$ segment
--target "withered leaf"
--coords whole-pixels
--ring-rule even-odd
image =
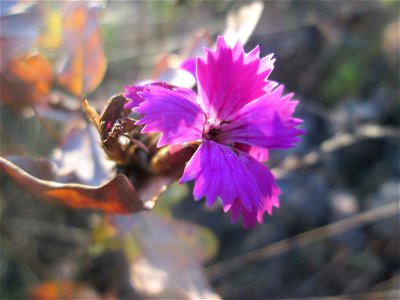
[[[99,115],[94,107],[90,105],[86,98],[83,102],[83,107],[86,114],[86,115],[92,124],[98,129],[99,129],[100,116]]]
[[[107,102],[103,111],[100,116],[99,116],[94,108],[89,104],[87,100],[84,100],[83,105],[86,114],[89,119],[97,128],[99,132],[103,147],[109,158],[120,164],[124,164],[128,160],[132,158],[132,152],[135,148],[137,146],[147,152],[147,148],[138,140],[133,137],[134,133],[139,134],[139,128],[134,125],[135,120],[129,118],[130,110],[123,108],[128,101],[121,93],[110,98]],[[128,141],[133,143],[135,147],[128,147],[120,142],[119,137],[124,136],[128,138]]]
[[[85,93],[90,93],[101,83],[107,67],[107,61],[102,44],[102,40],[95,7],[91,7],[87,2],[76,1],[70,2],[66,8],[63,19],[63,41],[61,49],[63,53],[60,62],[57,79],[59,85],[77,97]]]
[[[127,110],[123,107],[128,101],[122,94],[118,94],[111,97],[107,102],[100,116],[94,107],[90,105],[88,101],[85,98],[83,102],[83,107],[86,114],[89,119],[93,125],[95,125],[99,132],[102,140],[105,140],[108,136],[109,131],[117,120],[122,119],[128,116],[131,110]]]
[[[131,213],[140,211],[145,209],[143,203],[140,199],[134,187],[125,175],[119,175],[109,182],[101,186],[91,186],[79,184],[67,184],[51,181],[41,180],[32,176],[17,166],[6,159],[0,157],[0,169],[22,188],[34,197],[54,203],[77,209],[93,209],[110,213]]]
[[[124,106],[128,101],[121,93],[110,98],[107,102],[105,108],[100,116],[99,125],[100,131],[101,129],[102,138],[106,138],[108,133],[113,125],[117,120],[122,119],[126,117],[130,114],[130,110],[125,110]]]

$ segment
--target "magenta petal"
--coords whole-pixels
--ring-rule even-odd
[[[238,112],[236,116],[230,123],[225,125],[223,130],[220,135],[219,141],[226,144],[230,144],[234,142],[252,145],[258,147],[271,149],[275,148],[287,148],[291,147],[300,140],[298,136],[304,133],[304,131],[295,127],[303,122],[302,121],[292,117],[298,101],[290,101],[292,94],[282,96],[283,86],[281,85],[276,89],[263,97],[246,105]]]
[[[237,153],[227,146],[219,144],[213,141],[204,140],[202,144],[193,156],[188,163],[180,180],[180,183],[195,179],[194,196],[197,201],[204,196],[208,206],[212,205],[219,196],[224,207],[224,212],[228,211],[236,200],[240,201],[242,207],[246,212],[259,211],[271,211],[273,206],[277,206],[277,200],[273,199],[273,195],[279,191],[275,184],[275,180],[270,172],[266,167],[250,156],[242,152]]]
[[[195,79],[196,77],[196,59],[194,56],[183,61],[180,67],[182,69],[190,73]]]
[[[280,206],[278,196],[280,191],[275,182],[275,179],[271,172],[262,164],[252,157],[241,151],[237,153],[230,148],[212,141],[204,140],[202,144],[188,163],[179,182],[184,182],[195,179],[194,196],[197,201],[204,196],[206,199],[206,205],[211,206],[219,196],[220,197],[225,211],[231,210],[232,214],[232,222],[236,222],[241,215],[243,219],[243,224],[245,228],[255,227],[257,222],[261,224],[263,221],[263,216],[265,212],[272,213],[272,208]]]
[[[261,148],[253,146],[251,146],[247,144],[235,143],[235,149],[238,149],[249,154],[251,156],[261,162],[265,162],[267,161],[269,156],[269,152],[268,149]]]
[[[199,92],[201,104],[203,109],[211,120],[215,119],[227,121],[241,108],[246,104],[264,95],[273,85],[267,79],[273,68],[273,62],[272,55],[260,60],[258,47],[249,53],[245,53],[242,45],[238,42],[234,48],[230,48],[222,37],[218,37],[216,51],[205,49],[206,57],[205,59],[198,58],[196,72]]]
[[[190,89],[178,87],[170,85],[164,82],[148,82],[140,84],[133,86],[124,86],[125,91],[124,96],[131,100],[125,106],[126,109],[131,109],[136,107],[145,100],[141,95],[141,92],[148,91],[155,86],[167,89],[172,90],[191,100],[195,101],[196,97],[196,93]]]
[[[279,197],[280,191],[276,184],[275,179],[271,172],[265,166],[251,158],[252,157],[247,157],[246,165],[253,170],[254,174],[257,174],[256,178],[261,190],[261,198],[263,206],[261,209],[257,209],[250,211],[244,208],[241,202],[237,200],[232,204],[231,211],[231,219],[233,223],[235,223],[242,214],[243,225],[245,229],[251,228],[255,228],[257,222],[262,225],[263,221],[263,216],[265,212],[272,214],[273,207],[279,207]]]
[[[125,109],[131,109],[138,106],[140,103],[144,101],[144,99],[137,94],[140,92],[142,92],[145,87],[144,85],[138,85],[136,86],[126,86],[124,87],[125,91],[124,96],[128,98],[130,101],[125,105]]]
[[[145,100],[134,110],[144,116],[135,124],[137,125],[145,125],[141,133],[150,132],[161,132],[161,137],[157,145],[159,147],[169,144],[177,144],[195,140],[201,138],[203,127],[205,123],[205,116],[198,104],[194,100],[187,97],[183,93],[158,86],[147,87],[147,90],[138,94]]]

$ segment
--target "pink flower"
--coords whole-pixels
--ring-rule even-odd
[[[143,116],[136,124],[144,125],[142,132],[160,132],[161,136],[158,142],[159,147],[169,144],[178,144],[199,140],[200,146],[187,164],[180,182],[195,180],[193,195],[197,201],[204,197],[209,207],[220,197],[225,212],[231,211],[233,223],[242,215],[244,228],[254,228],[257,222],[262,224],[264,212],[272,213],[272,208],[280,206],[278,197],[280,191],[271,172],[262,162],[268,159],[268,149],[279,149],[293,147],[299,140],[299,136],[303,131],[295,127],[303,121],[291,117],[298,102],[290,100],[294,94],[283,96],[283,87],[267,79],[273,69],[274,60],[271,55],[259,59],[259,46],[247,54],[239,42],[232,48],[227,45],[222,36],[217,39],[216,51],[205,49],[206,58],[196,58],[196,73],[198,89],[198,97],[187,89],[158,85],[148,85],[136,94],[141,98],[135,110]]]
[[[181,93],[185,96],[191,98],[196,97],[195,92],[189,89],[183,88],[178,87],[170,85],[164,82],[144,82],[138,85],[126,86],[124,87],[125,91],[124,96],[132,100],[125,105],[125,109],[130,109],[139,106],[141,102],[145,100],[140,94],[141,92],[146,91],[150,91],[152,87],[156,86],[165,88],[166,89],[170,89],[176,92]]]

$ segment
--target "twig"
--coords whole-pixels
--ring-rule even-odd
[[[363,300],[370,300],[395,299],[399,299],[400,291],[399,289],[395,289],[393,290],[383,291],[379,292],[375,292],[346,295],[337,296],[317,297],[311,297],[306,299],[311,300],[313,299],[316,300],[358,300],[356,299]],[[286,299],[287,300],[302,300],[306,298],[301,297],[303,298],[286,298]],[[285,299],[281,299],[281,300],[285,300]]]
[[[277,178],[283,177],[290,173],[303,167],[314,165],[321,161],[323,156],[327,154],[344,148],[354,144],[363,140],[372,139],[385,139],[387,138],[400,140],[400,132],[398,128],[381,126],[376,124],[365,124],[359,126],[354,133],[344,132],[338,133],[331,138],[325,141],[316,149],[301,157],[295,157],[291,156],[283,160],[278,167],[273,168],[272,171]]]
[[[295,248],[301,247],[313,242],[348,231],[356,227],[395,215],[399,213],[399,202],[393,202],[385,205],[356,215],[315,229],[275,243],[237,257],[230,260],[221,262],[206,268],[206,271],[209,276],[214,278],[223,276],[224,274],[238,270],[244,267],[248,264],[252,264],[258,261],[266,259],[289,251]]]

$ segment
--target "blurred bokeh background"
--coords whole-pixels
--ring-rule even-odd
[[[247,41],[244,48],[249,51],[257,45],[261,46],[261,57],[273,52],[277,60],[272,79],[285,84],[286,92],[293,92],[300,101],[296,115],[303,119],[307,133],[296,148],[284,151],[272,151],[267,164],[276,176],[282,192],[281,206],[255,230],[243,230],[241,223],[233,224],[219,207],[207,208],[202,201],[196,203],[191,196],[192,185],[173,184],[157,203],[153,211],[118,217],[88,210],[81,211],[54,205],[33,198],[2,173],[0,234],[1,242],[1,299],[196,299],[302,299],[309,297],[336,299],[398,299],[400,287],[399,238],[399,181],[400,173],[399,124],[400,120],[399,81],[400,5],[398,1],[184,1],[85,1],[73,4],[69,1],[22,1],[1,1],[1,70],[0,153],[3,157],[14,158],[23,166],[23,158],[50,158],[58,170],[57,181],[96,184],[113,176],[112,163],[104,161],[100,170],[96,166],[104,157],[93,132],[88,129],[81,107],[83,93],[99,111],[112,95],[123,92],[123,86],[151,79],[190,85],[190,76],[177,68],[182,60],[193,55],[201,55],[202,46],[212,47],[216,36],[223,34]],[[49,168],[32,168],[31,161],[25,161],[27,170],[39,178],[52,179]],[[80,5],[85,8],[77,12],[70,5]]]

